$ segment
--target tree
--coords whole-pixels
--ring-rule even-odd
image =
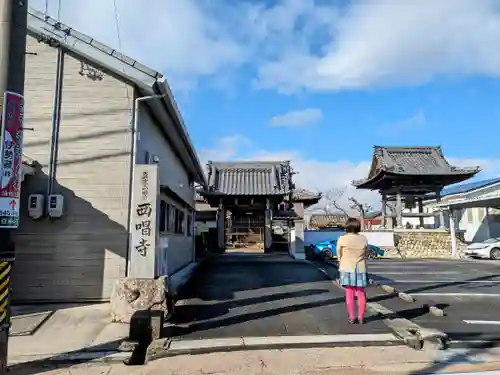
[[[361,229],[364,230],[364,220],[366,216],[366,213],[370,211],[372,208],[369,204],[365,203],[361,203],[356,199],[354,197],[350,197],[349,199],[353,204],[350,208],[357,210],[359,213],[361,220]]]
[[[336,187],[324,192],[323,196],[328,202],[324,209],[326,214],[329,214],[329,205],[330,203],[335,209],[342,212],[348,217],[350,216],[346,210],[340,206],[339,201],[345,193],[347,189],[344,185],[340,187]]]

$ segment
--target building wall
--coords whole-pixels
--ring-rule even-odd
[[[297,214],[299,216],[303,218],[304,217],[304,213],[305,211],[304,206],[302,202],[293,202],[293,209]]]
[[[500,218],[496,215],[492,215],[488,214],[488,208],[484,207],[473,207],[456,211],[456,218],[458,225],[458,229],[464,231],[464,239],[468,242],[475,242],[482,241],[491,237],[500,237]],[[465,194],[443,197],[443,201],[452,200],[464,197],[471,197],[469,198],[479,197],[484,195],[495,194],[500,190],[500,184],[496,184],[485,188]],[[449,228],[449,218],[445,216],[445,226]],[[433,201],[425,203],[427,204],[426,209],[431,210],[430,205],[434,203]]]
[[[192,230],[188,233],[188,218],[192,213],[195,206],[195,191],[194,186],[190,181],[190,177],[180,160],[174,152],[170,144],[160,129],[152,115],[145,109],[144,104],[140,105],[138,125],[139,137],[137,145],[137,151],[136,160],[139,164],[147,162],[146,158],[148,153],[159,158],[160,183],[163,188],[167,187],[177,194],[183,202],[174,199],[163,193],[161,198],[168,207],[162,215],[168,215],[167,210],[171,215],[166,219],[167,227],[160,230],[160,241],[163,245],[166,252],[167,273],[171,275],[194,260],[194,235]],[[175,210],[183,211],[182,228],[181,234],[175,227]]]
[[[405,227],[408,221],[414,228],[418,228],[420,225],[420,220],[418,216],[416,217],[403,217],[403,227]],[[434,227],[436,222],[435,217],[431,216],[432,217],[424,217],[424,227],[429,229]],[[416,207],[411,209],[407,208],[403,208],[403,213],[408,214],[414,213],[418,213],[418,208]],[[424,213],[429,213],[429,207],[424,206]]]
[[[27,194],[47,194],[52,125],[52,109],[55,83],[57,50],[28,37],[25,92],[26,100],[25,126],[36,130],[24,132],[24,154],[41,165],[36,175],[27,177],[22,187],[23,200],[20,227],[15,233],[17,258],[13,274],[13,299],[18,300],[96,300],[109,298],[114,279],[125,276],[126,267],[131,138],[132,90],[122,82],[105,74],[101,80],[91,80],[84,74],[80,75],[81,63],[76,59],[66,54],[65,59],[56,183],[53,192],[64,196],[64,214],[62,218],[51,221],[47,218],[35,221],[27,216]]]

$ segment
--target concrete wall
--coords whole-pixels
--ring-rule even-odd
[[[36,130],[24,132],[24,154],[40,163],[41,167],[35,176],[29,176],[22,185],[22,211],[20,227],[15,234],[17,257],[13,273],[13,298],[18,301],[37,300],[67,301],[74,300],[97,300],[109,298],[114,279],[125,276],[126,262],[131,140],[132,90],[119,80],[104,74],[101,80],[93,80],[81,73],[81,64],[76,58],[66,55],[65,60],[60,131],[57,167],[57,182],[54,186],[54,193],[62,194],[65,200],[64,217],[51,221],[44,219],[35,221],[27,216],[27,195],[35,193],[46,194],[52,127],[52,109],[55,83],[57,50],[28,37],[26,75],[26,111],[25,126]]]
[[[304,230],[304,242],[306,245],[315,244],[323,241],[336,239],[340,236],[344,234],[343,230],[322,231],[310,230]],[[394,238],[393,231],[377,231],[369,232],[371,231],[361,232],[367,239],[369,243],[376,246],[385,247],[394,247]]]
[[[195,193],[194,184],[190,184],[190,179],[188,174],[180,159],[174,152],[171,145],[153,117],[145,108],[144,102],[140,104],[139,119],[139,138],[137,146],[137,163],[145,163],[146,152],[149,152],[159,158],[160,178],[160,185],[167,186],[182,198],[190,207],[194,207],[195,203]]]
[[[303,203],[301,202],[294,202],[293,205],[293,209],[297,214],[299,217],[304,218],[304,212],[305,212]]]
[[[170,276],[194,260],[194,235],[193,230],[188,236],[187,225],[187,218],[195,206],[195,194],[194,185],[190,183],[190,177],[180,160],[174,152],[171,145],[158,125],[156,120],[146,108],[143,102],[139,111],[138,130],[139,134],[137,148],[136,161],[141,164],[147,162],[146,158],[147,152],[159,158],[160,185],[164,188],[169,188],[179,196],[182,202],[171,197],[166,194],[161,194],[161,199],[171,207],[170,212],[176,209],[184,212],[183,233],[175,233],[173,226],[160,233],[160,242],[166,253],[167,272]],[[174,220],[171,216],[170,223]]]

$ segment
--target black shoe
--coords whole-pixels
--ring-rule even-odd
[[[356,319],[349,319],[348,322],[350,324],[357,324],[358,322],[358,320]]]

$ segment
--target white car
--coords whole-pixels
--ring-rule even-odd
[[[467,246],[467,251],[466,249],[465,255],[473,257],[483,258],[487,258],[495,260],[500,260],[500,237],[496,238],[491,238],[486,240],[482,242],[473,243]]]

